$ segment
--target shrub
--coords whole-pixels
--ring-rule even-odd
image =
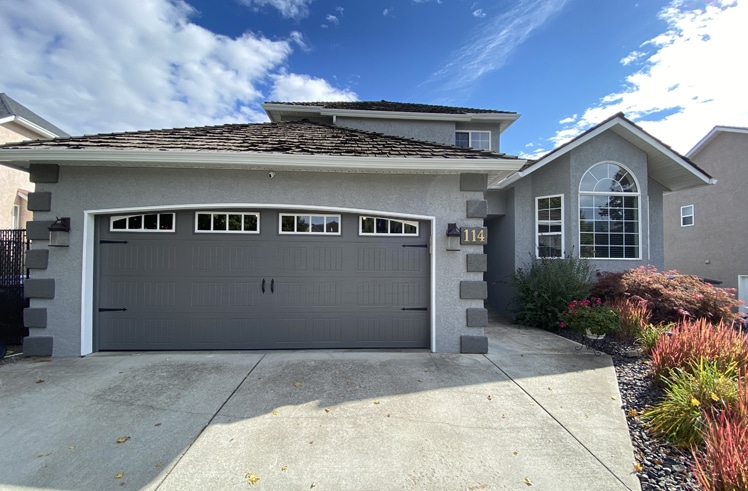
[[[643,266],[638,268],[616,273],[601,273],[593,289],[592,294],[610,302],[629,297],[645,299],[651,314],[651,322],[656,323],[678,322],[684,319],[692,319],[705,318],[716,324],[721,322],[731,324],[739,319],[737,312],[739,304],[734,289],[723,289],[704,282],[694,275],[680,275],[673,271],[659,272],[653,266]]]
[[[706,426],[704,437],[704,449],[699,452],[693,449],[694,463],[692,469],[701,488],[706,491],[735,491],[748,489],[748,381],[743,377],[739,385],[739,395],[735,405],[730,410],[714,414],[705,414]]]
[[[685,369],[702,359],[715,362],[719,368],[724,369],[734,364],[738,370],[748,366],[748,336],[723,324],[713,325],[704,319],[691,322],[681,322],[673,327],[670,335],[660,337],[651,353],[651,364],[655,379],[660,380],[672,370],[679,368]]]
[[[519,321],[528,326],[552,329],[558,325],[560,315],[574,298],[588,298],[593,280],[593,271],[590,264],[587,260],[570,256],[563,258],[546,258],[538,259],[531,255],[530,261],[518,269],[512,276],[512,287],[514,291],[514,297],[511,304],[512,311],[516,313]]]
[[[595,299],[577,300],[570,302],[566,310],[560,315],[561,323],[561,327],[569,327],[574,330],[583,334],[587,332],[596,335],[603,335],[619,331],[621,327],[619,312],[615,309],[601,303],[600,298]]]
[[[619,311],[620,317],[621,329],[618,335],[621,339],[632,341],[638,340],[641,332],[647,328],[650,324],[651,313],[647,306],[647,301],[638,297],[630,297],[628,298],[620,298],[615,300],[610,303],[611,306]]]
[[[725,368],[721,367],[715,362],[702,359],[695,363],[690,364],[687,368],[675,368],[665,380],[664,399],[653,408],[645,412],[643,416],[648,420],[647,424],[654,434],[667,439],[674,445],[685,448],[696,446],[702,442],[702,434],[706,426],[704,415],[724,410],[736,403],[737,397],[737,371],[734,365]]]
[[[649,355],[663,334],[671,329],[675,324],[670,323],[668,324],[662,324],[658,325],[648,324],[635,335],[635,341],[643,350],[644,354]]]

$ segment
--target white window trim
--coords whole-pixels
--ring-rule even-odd
[[[20,206],[16,204],[12,204],[11,219],[11,228],[14,229],[20,229]]]
[[[308,213],[278,213],[278,233],[281,235],[313,235],[340,236],[342,232],[342,216],[339,214],[322,214],[310,212]],[[310,225],[310,230],[306,232],[294,231],[282,231],[282,223],[283,217],[287,217],[291,216],[295,218],[299,216],[308,216],[306,217],[320,216],[325,217],[325,227],[327,224],[327,217],[333,217],[338,219],[338,232],[333,232],[324,231],[322,232],[315,232],[311,231],[311,222]]]
[[[176,233],[176,213],[152,212],[154,213],[146,213],[123,215],[114,216],[110,217],[109,232],[118,233]],[[141,216],[141,223],[144,223],[144,219],[145,215],[154,215],[152,214],[159,215],[158,219],[160,224],[160,215],[172,215],[172,229],[147,229],[143,228],[137,229],[132,229],[128,228],[122,229],[117,229],[113,228],[114,222],[125,218],[127,226],[129,227],[129,217]]]
[[[260,212],[230,211],[216,211],[202,210],[194,212],[194,232],[202,234],[260,234]],[[248,231],[242,230],[198,230],[198,215],[203,214],[211,215],[211,228],[212,226],[212,215],[217,214],[221,214],[226,215],[228,222],[228,215],[242,215],[242,224],[246,215],[252,215],[256,217],[257,221],[257,230]]]
[[[693,204],[689,205],[681,206],[680,210],[681,212],[681,227],[687,227],[694,226],[695,222],[695,209]],[[690,224],[684,224],[684,219],[688,217],[692,218]],[[691,207],[691,214],[684,214],[684,209]]]
[[[475,148],[473,145],[474,134],[488,134],[488,149],[484,150],[490,151],[492,150],[491,131],[479,130],[455,130],[455,137],[457,133],[468,133],[468,144],[469,148]]]
[[[577,236],[579,248],[578,257],[585,259],[594,260],[627,261],[642,261],[642,242],[642,199],[641,187],[639,181],[633,172],[627,166],[615,161],[600,161],[588,167],[586,171],[582,174],[578,188],[577,219],[577,224],[578,232]],[[581,231],[579,215],[581,207],[580,203],[582,194],[593,196],[637,196],[638,236],[638,254],[636,258],[589,257],[582,256]],[[636,193],[628,192],[600,192],[582,191],[581,186],[584,176],[592,169],[601,164],[613,164],[618,166],[625,170],[635,183],[637,191]]]
[[[537,196],[535,198],[535,254],[536,258],[556,258],[551,256],[539,256],[539,237],[543,236],[560,235],[561,237],[561,254],[560,258],[564,258],[566,253],[565,248],[565,229],[564,194],[557,195]],[[538,231],[539,225],[547,222],[548,224],[555,223],[555,220],[545,221],[538,220],[538,201],[542,199],[553,198],[557,197],[561,198],[561,233],[544,233],[542,234]]]
[[[379,216],[360,215],[358,218],[358,236],[373,236],[408,237],[420,237],[420,232],[419,223],[416,221],[403,220],[398,218],[378,217]],[[389,228],[389,221],[395,221],[400,222],[404,225],[410,225],[415,227],[416,231],[414,234],[400,233],[381,233],[376,232],[376,220],[378,219],[388,220],[388,230]],[[375,232],[364,232],[362,218],[371,218],[375,220]]]

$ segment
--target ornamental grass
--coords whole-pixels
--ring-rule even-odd
[[[748,367],[748,336],[728,325],[721,324],[713,325],[703,318],[695,321],[682,321],[671,328],[670,334],[660,337],[651,353],[651,364],[655,380],[661,382],[672,370],[679,369],[687,370],[702,359],[708,361],[714,362],[719,369],[726,370],[733,365],[738,371]]]
[[[694,464],[691,469],[701,488],[706,491],[743,491],[748,490],[748,382],[744,372],[739,383],[738,394],[738,399],[730,409],[719,412],[705,414],[705,424],[706,428],[703,435],[704,447],[701,451],[693,450]]]

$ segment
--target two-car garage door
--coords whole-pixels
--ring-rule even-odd
[[[303,211],[185,210],[180,211],[97,217],[95,344],[96,350],[185,350],[330,348],[428,348],[430,339],[429,319],[430,223],[344,213],[319,214]]]

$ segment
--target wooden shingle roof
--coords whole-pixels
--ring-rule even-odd
[[[512,156],[496,153],[427,142],[302,120],[298,121],[249,124],[231,124],[212,126],[164,129],[89,135],[46,140],[28,141],[0,146],[0,151],[7,149],[38,149],[61,150],[69,149],[189,151],[287,154],[368,157],[466,159],[517,159]]]

